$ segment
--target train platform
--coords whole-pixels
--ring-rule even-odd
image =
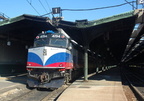
[[[8,76],[0,77],[0,100],[1,98],[1,97],[6,96],[10,94],[14,93],[21,89],[26,88],[26,82],[27,76],[26,75],[28,74],[24,73],[26,74],[22,74],[13,76]]]
[[[60,96],[57,100],[58,101],[128,101],[123,90],[120,74],[120,70],[117,68],[113,68],[109,70],[102,73],[96,74],[96,73],[89,75],[88,81],[86,82],[83,81],[83,78],[81,78],[72,83]]]

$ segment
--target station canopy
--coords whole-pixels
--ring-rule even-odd
[[[48,18],[47,17],[43,17],[27,15],[23,15],[13,18],[5,20],[0,22],[0,38],[3,39],[8,37],[6,36],[10,36],[10,38],[14,39],[18,39],[22,40],[29,41],[33,40],[37,34],[44,30],[50,30],[48,29],[54,30],[57,28],[62,28],[70,37],[81,45],[88,48],[98,54],[105,59],[109,59],[110,57],[118,61],[121,61],[121,59],[129,39],[133,30],[137,16],[138,15],[133,12],[135,11],[131,11],[129,12],[120,14],[105,18],[97,20],[90,21],[84,20],[76,20],[75,22],[71,22],[62,20],[58,21],[52,21]]]
[[[18,39],[28,41],[30,41],[34,39],[36,35],[42,31],[44,31],[50,29],[55,29],[51,24],[51,23],[47,21],[50,21],[49,18],[45,17],[40,17],[38,16],[28,15],[25,14],[14,18],[8,19],[0,22],[0,38],[4,38],[3,39],[8,37],[9,36],[11,40],[16,39],[14,40]]]
[[[92,21],[82,20],[77,20],[74,22],[62,21],[59,23],[59,27],[63,28],[70,36],[80,44],[84,46],[89,46],[88,48],[96,53],[104,59],[109,62],[108,60],[117,61],[115,62],[120,62],[122,58],[122,56],[124,52],[135,25],[136,20],[138,15],[134,12],[136,11],[131,11],[129,12],[120,14],[105,18],[97,20]]]

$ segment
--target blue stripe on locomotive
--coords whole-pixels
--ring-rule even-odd
[[[44,65],[41,59],[37,54],[30,52],[28,54],[28,62],[32,62],[37,63],[43,66],[44,66],[55,63],[62,62],[72,62],[72,55],[68,53],[63,52],[59,53],[57,53],[53,55],[47,60],[45,64]]]
[[[37,54],[30,52],[28,52],[28,62],[33,62],[38,64],[43,65],[43,63],[41,59]]]
[[[64,52],[60,52],[62,53],[58,53],[53,55],[46,61],[45,65],[47,65],[60,62],[71,62],[72,58],[73,57],[69,54]]]

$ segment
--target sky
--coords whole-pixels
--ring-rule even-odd
[[[84,9],[99,8],[104,7],[117,5],[122,4],[127,2],[124,0],[0,0],[0,12],[5,14],[10,18],[16,17],[24,14],[35,15],[39,16],[42,15],[46,14],[50,12],[51,12],[52,8],[59,7],[61,7],[61,9]],[[62,11],[62,15],[66,21],[70,21],[74,22],[76,20],[82,20],[86,19],[89,21],[95,20],[111,16],[127,12],[132,11],[133,9],[131,5],[127,4],[128,5],[125,5],[118,7],[103,9],[88,11]],[[52,18],[51,14],[49,15],[46,16]],[[130,2],[133,1],[131,0],[126,0]],[[55,17],[59,15],[54,15]],[[136,1],[136,0],[132,0],[134,1]],[[138,7],[141,8],[141,6]]]

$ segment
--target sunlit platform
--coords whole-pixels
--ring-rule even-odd
[[[58,99],[57,101],[127,101],[127,99],[124,93],[121,81],[121,79],[119,71],[117,68],[114,68],[110,70],[103,73],[98,74],[94,74],[89,77],[89,81],[88,82],[84,82],[82,78],[81,78],[77,80],[67,89],[66,89]]]

